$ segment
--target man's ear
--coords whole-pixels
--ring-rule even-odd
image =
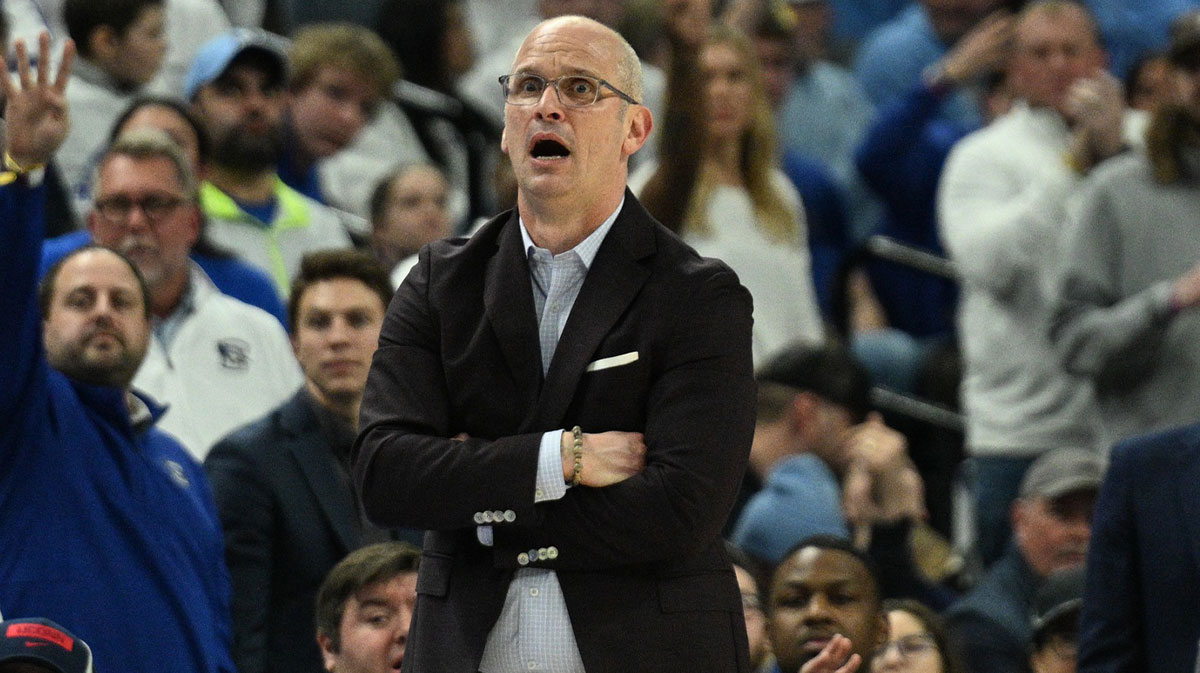
[[[190,241],[188,246],[189,250],[195,246],[199,241],[202,229],[202,216],[199,204],[184,204],[189,206],[189,227],[188,234]]]
[[[872,652],[879,650],[888,642],[890,634],[890,628],[886,611],[880,610],[877,615],[877,625],[875,642],[872,645]]]
[[[1018,498],[1013,501],[1010,510],[1010,525],[1014,538],[1018,538],[1025,529],[1030,516],[1029,508],[1033,506],[1033,501]]]
[[[98,215],[93,206],[87,215],[85,225],[87,231],[92,242],[95,242],[95,233],[98,225],[97,221]]]
[[[820,410],[820,399],[814,394],[807,391],[799,391],[793,397],[787,411],[788,421],[794,432],[798,433],[807,428],[813,427],[817,422]]]
[[[622,147],[622,155],[630,156],[639,150],[646,142],[653,127],[653,121],[652,114],[648,108],[643,105],[630,105],[627,111],[629,126]]]
[[[332,639],[328,636],[322,633],[318,633],[316,638],[322,657],[324,668],[330,673],[335,673],[335,669],[337,660],[337,653],[334,649]]]
[[[87,38],[90,58],[99,62],[106,62],[113,58],[120,47],[118,34],[111,25],[104,24],[95,28]]]

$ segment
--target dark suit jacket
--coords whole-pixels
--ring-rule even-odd
[[[1192,673],[1195,669],[1200,628],[1200,424],[1128,440],[1116,446],[1097,501],[1088,559],[1085,595],[1081,623],[1078,669],[1081,673]]]
[[[468,240],[438,242],[422,250],[415,268],[390,304],[364,398],[355,469],[367,514],[378,523],[428,529],[418,583],[418,600],[404,670],[475,673],[489,632],[501,610],[509,581],[528,550],[555,549],[553,556],[528,565],[556,570],[583,662],[589,671],[746,671],[748,663],[740,597],[719,535],[745,466],[753,430],[755,400],[750,348],[751,300],[727,266],[701,257],[651,218],[627,190],[625,204],[591,265],[543,382],[529,273],[516,213],[502,214]],[[579,425],[587,432],[643,431],[648,449],[645,471],[608,488],[571,488],[563,499],[534,505],[538,447],[543,433]],[[494,525],[494,547],[482,547],[476,538],[477,513],[511,511],[513,520]],[[634,363],[587,372],[588,363],[636,351]],[[446,439],[467,432],[467,441]]]
[[[225,536],[226,557],[233,583],[234,658],[240,673],[318,673],[324,670],[315,639],[314,604],[317,589],[329,570],[349,552],[361,545],[361,533],[351,490],[325,438],[304,390],[267,416],[232,433],[214,447],[205,460]]]

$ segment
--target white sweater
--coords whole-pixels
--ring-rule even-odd
[[[221,293],[198,267],[193,267],[191,279],[194,307],[165,349],[159,338],[151,338],[147,354],[133,381],[133,387],[169,407],[157,427],[177,437],[199,462],[216,442],[231,431],[264,415],[289,399],[304,381],[286,333],[276,319],[264,311]]]
[[[1062,118],[1052,110],[1019,104],[1008,114],[957,143],[947,159],[938,193],[939,228],[942,241],[961,274],[962,290],[958,320],[965,370],[961,393],[967,420],[967,448],[972,455],[1028,457],[1056,447],[1096,448],[1098,418],[1090,381],[1066,373],[1051,346],[1049,335],[1054,280],[1068,211],[1077,205],[1079,178],[1065,162],[1070,132]],[[1127,119],[1127,136],[1137,128],[1139,119]]]

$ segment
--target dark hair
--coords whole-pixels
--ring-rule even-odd
[[[851,541],[846,538],[835,535],[825,534],[816,534],[805,538],[790,548],[781,558],[772,573],[772,586],[781,567],[792,557],[807,548],[814,548],[822,550],[843,552],[853,557],[863,566],[870,578],[875,594],[876,603],[882,603],[882,587],[878,568],[872,559],[864,552],[855,547]]]
[[[52,265],[40,281],[37,292],[40,311],[43,320],[48,319],[54,296],[56,280],[63,266],[71,259],[81,254],[97,250],[102,250],[113,254],[127,265],[133,274],[142,295],[144,312],[144,316],[149,319],[151,314],[150,303],[150,293],[148,285],[143,275],[133,262],[125,255],[111,248],[96,244],[87,244],[68,253]]]
[[[318,282],[338,278],[348,278],[360,281],[379,297],[385,310],[391,300],[394,291],[388,274],[373,257],[366,253],[351,249],[329,249],[306,254],[302,259],[299,270],[292,282],[288,303],[289,333],[296,334],[299,307],[305,291],[312,285]]]
[[[146,9],[153,7],[162,7],[166,0],[65,0],[62,11],[69,36],[74,40],[81,55],[88,58],[93,55],[90,41],[95,30],[102,26],[110,26],[118,36],[123,36],[131,25],[135,23]]]
[[[803,342],[797,342],[778,352],[758,371],[757,378],[760,383],[771,383],[813,393],[830,402],[846,408],[850,413],[854,422],[862,422],[870,408],[870,376],[865,368],[845,347],[832,343],[815,345]]]
[[[421,551],[409,543],[392,541],[374,544],[359,549],[349,554],[331,569],[323,581],[317,593],[315,604],[315,619],[318,634],[328,637],[331,641],[331,649],[336,652],[340,647],[340,625],[348,599],[370,585],[388,581],[401,574],[417,572],[419,566]]]
[[[448,92],[453,88],[446,65],[443,45],[448,23],[447,18],[451,5],[458,4],[458,0],[386,0],[380,9],[376,24],[376,30],[385,43],[392,49],[407,80],[414,83],[437,91]]]
[[[745,551],[731,542],[725,540],[724,547],[727,555],[733,565],[745,571],[754,580],[760,606],[765,606],[767,597],[767,589],[769,581],[769,575],[768,570],[763,563],[758,562]]]
[[[942,661],[943,673],[966,673],[966,668],[957,652],[950,642],[948,630],[944,619],[927,605],[912,599],[889,599],[882,602],[882,609],[885,614],[894,611],[904,611],[916,619],[932,637]]]

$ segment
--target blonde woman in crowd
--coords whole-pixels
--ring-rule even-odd
[[[754,343],[756,364],[794,339],[821,340],[823,331],[812,282],[803,211],[798,193],[778,167],[772,118],[756,56],[747,37],[729,28],[711,24],[708,0],[670,0],[664,3],[668,38],[672,48],[666,112],[659,137],[661,162],[644,165],[630,178],[630,185],[650,212],[703,255],[720,258],[731,266],[754,297],[755,308]]]

